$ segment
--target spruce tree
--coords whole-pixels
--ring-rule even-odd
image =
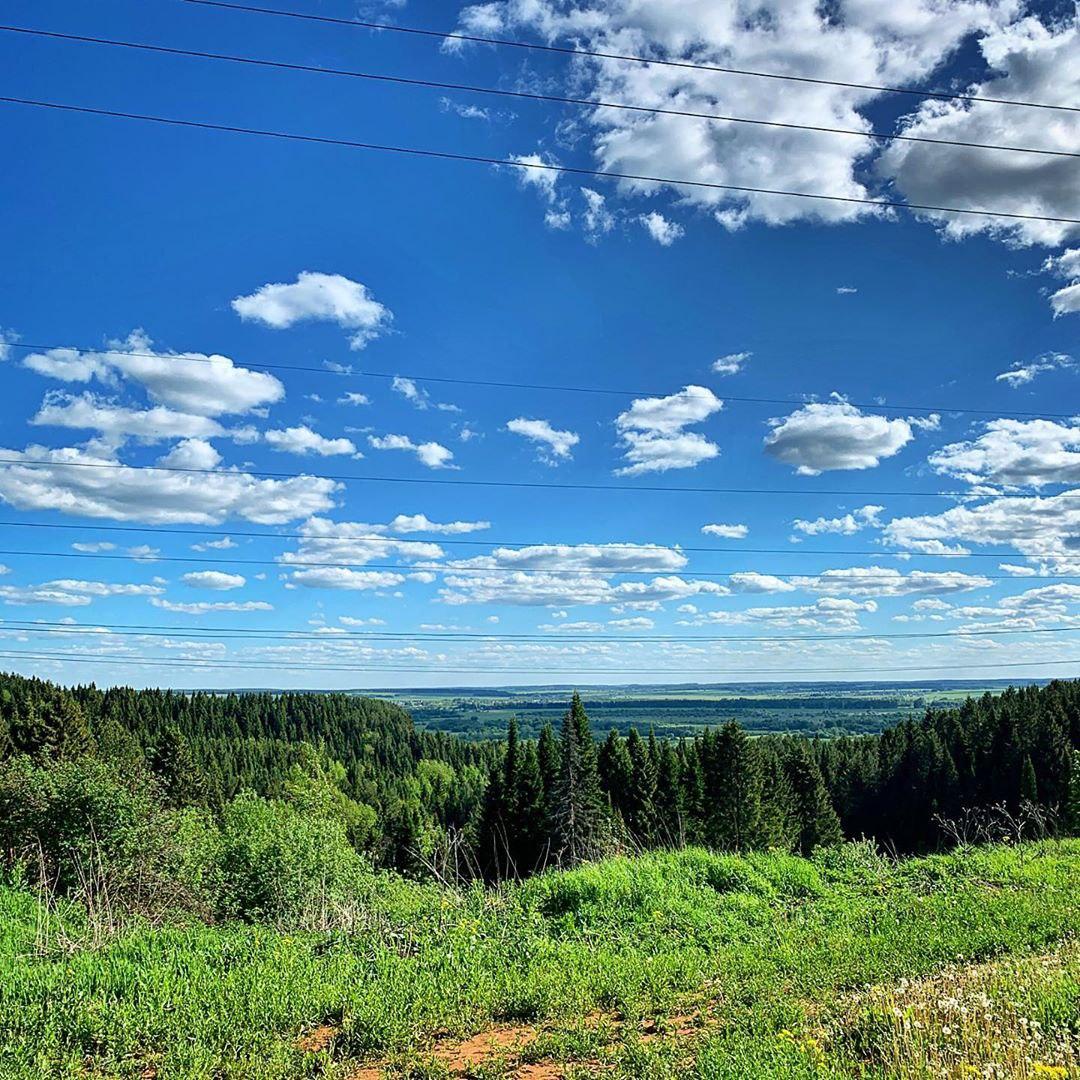
[[[730,722],[714,733],[708,733],[702,743],[702,757],[705,800],[705,838],[710,845],[724,850],[745,851],[757,846],[760,841],[762,786],[761,764],[757,750],[739,724]]]
[[[640,737],[636,729],[631,729],[627,741],[627,750],[632,769],[627,823],[635,840],[642,846],[651,846],[655,840],[657,825],[655,801],[657,782],[657,769],[647,744]]]
[[[839,819],[833,806],[819,767],[806,741],[800,739],[792,742],[784,763],[794,800],[794,807],[799,830],[797,844],[801,854],[808,855],[817,847],[834,845],[842,841],[843,835]]]
[[[576,691],[563,722],[560,743],[560,775],[555,797],[554,848],[560,863],[574,865],[602,853],[606,847],[604,808],[598,780],[596,752],[587,716],[579,695]]]

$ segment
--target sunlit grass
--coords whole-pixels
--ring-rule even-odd
[[[1005,1068],[982,1076],[1059,1076],[1035,1067],[1076,1069],[1078,947],[1058,944],[1080,929],[1080,841],[975,850],[893,864],[857,844],[808,861],[784,855],[721,856],[695,850],[616,860],[493,890],[454,892],[380,877],[362,898],[364,917],[345,921],[346,930],[292,933],[245,924],[127,927],[106,941],[80,935],[78,912],[59,909],[45,936],[42,908],[32,896],[14,889],[0,890],[0,1078],[206,1078],[344,1077],[365,1061],[447,1072],[432,1049],[499,1025],[530,1027],[537,1035],[519,1056],[534,1062],[565,1062],[583,1074],[632,1077],[961,1076],[953,1067]],[[513,1075],[507,1060],[489,1060],[476,1075]],[[326,1032],[313,1049],[301,1036],[322,1025]]]

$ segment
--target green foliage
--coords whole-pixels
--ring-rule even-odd
[[[463,1037],[513,1019],[546,1032],[535,1054],[584,1055],[582,1073],[620,1078],[745,1077],[749,1080],[862,1075],[859,1057],[845,1058],[844,1031],[856,1032],[867,1055],[888,1045],[858,1015],[831,1045],[821,1030],[822,1017],[845,1017],[853,988],[914,980],[964,965],[1016,956],[1000,980],[1007,995],[1044,1026],[1074,1023],[1076,975],[1051,967],[1042,993],[1030,978],[1017,979],[1027,954],[1044,952],[1077,928],[1076,896],[1080,890],[1080,842],[1068,841],[983,849],[895,864],[876,858],[862,845],[825,851],[813,861],[774,853],[721,855],[697,849],[618,858],[487,890],[452,891],[402,881],[382,872],[361,884],[366,919],[350,932],[283,933],[258,925],[135,927],[89,950],[40,951],[34,947],[44,915],[36,899],[20,890],[0,889],[0,1074],[7,1080],[92,1076],[132,1079],[153,1071],[160,1080],[290,1080],[351,1075],[364,1060],[412,1062],[439,1031]],[[693,1044],[637,1038],[641,1026],[683,1014],[690,1003],[716,1020]],[[298,1035],[321,1024],[332,1025],[333,1044],[317,1054],[297,1049]],[[52,916],[71,936],[77,936],[81,915],[73,908]],[[590,1040],[581,1018],[595,1015],[609,1025]],[[475,1075],[507,1075],[494,1064]],[[589,1057],[607,1055],[592,1069]]]

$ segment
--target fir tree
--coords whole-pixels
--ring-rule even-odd
[[[805,740],[794,740],[791,745],[784,763],[793,796],[795,817],[798,824],[797,847],[802,854],[809,854],[817,847],[838,844],[843,837],[840,821],[833,806],[819,767]]]
[[[759,756],[745,731],[735,721],[725,725],[717,732],[707,735],[702,744],[703,777],[705,794],[705,836],[710,845],[724,850],[743,851],[758,845],[761,815],[762,777]]]
[[[596,753],[587,716],[579,695],[576,691],[563,722],[560,743],[560,775],[554,804],[555,822],[554,850],[562,864],[573,865],[596,856],[606,847],[604,808],[598,780]]]

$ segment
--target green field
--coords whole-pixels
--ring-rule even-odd
[[[47,909],[26,890],[0,890],[0,1075],[6,1080],[101,1078],[200,1080],[299,1077],[525,1078],[812,1077],[1080,1077],[1080,954],[1072,938],[1080,929],[1080,841],[1049,841],[890,862],[860,843],[820,852],[812,860],[772,852],[735,856],[690,849],[607,861],[499,887],[458,890],[368,872],[354,902],[267,924],[114,924],[67,903]]]
[[[583,688],[581,693],[595,730],[602,736],[612,728],[625,735],[634,726],[640,731],[654,730],[658,737],[687,737],[734,719],[751,733],[822,735],[877,733],[909,718],[921,716],[926,708],[956,706],[969,696],[1002,692],[1007,682],[936,682],[912,684],[773,684],[633,686]],[[439,690],[435,691],[409,690],[366,693],[395,701],[409,710],[418,727],[474,739],[502,738],[509,718],[516,717],[524,737],[535,737],[546,721],[558,725],[568,694],[567,687]]]

